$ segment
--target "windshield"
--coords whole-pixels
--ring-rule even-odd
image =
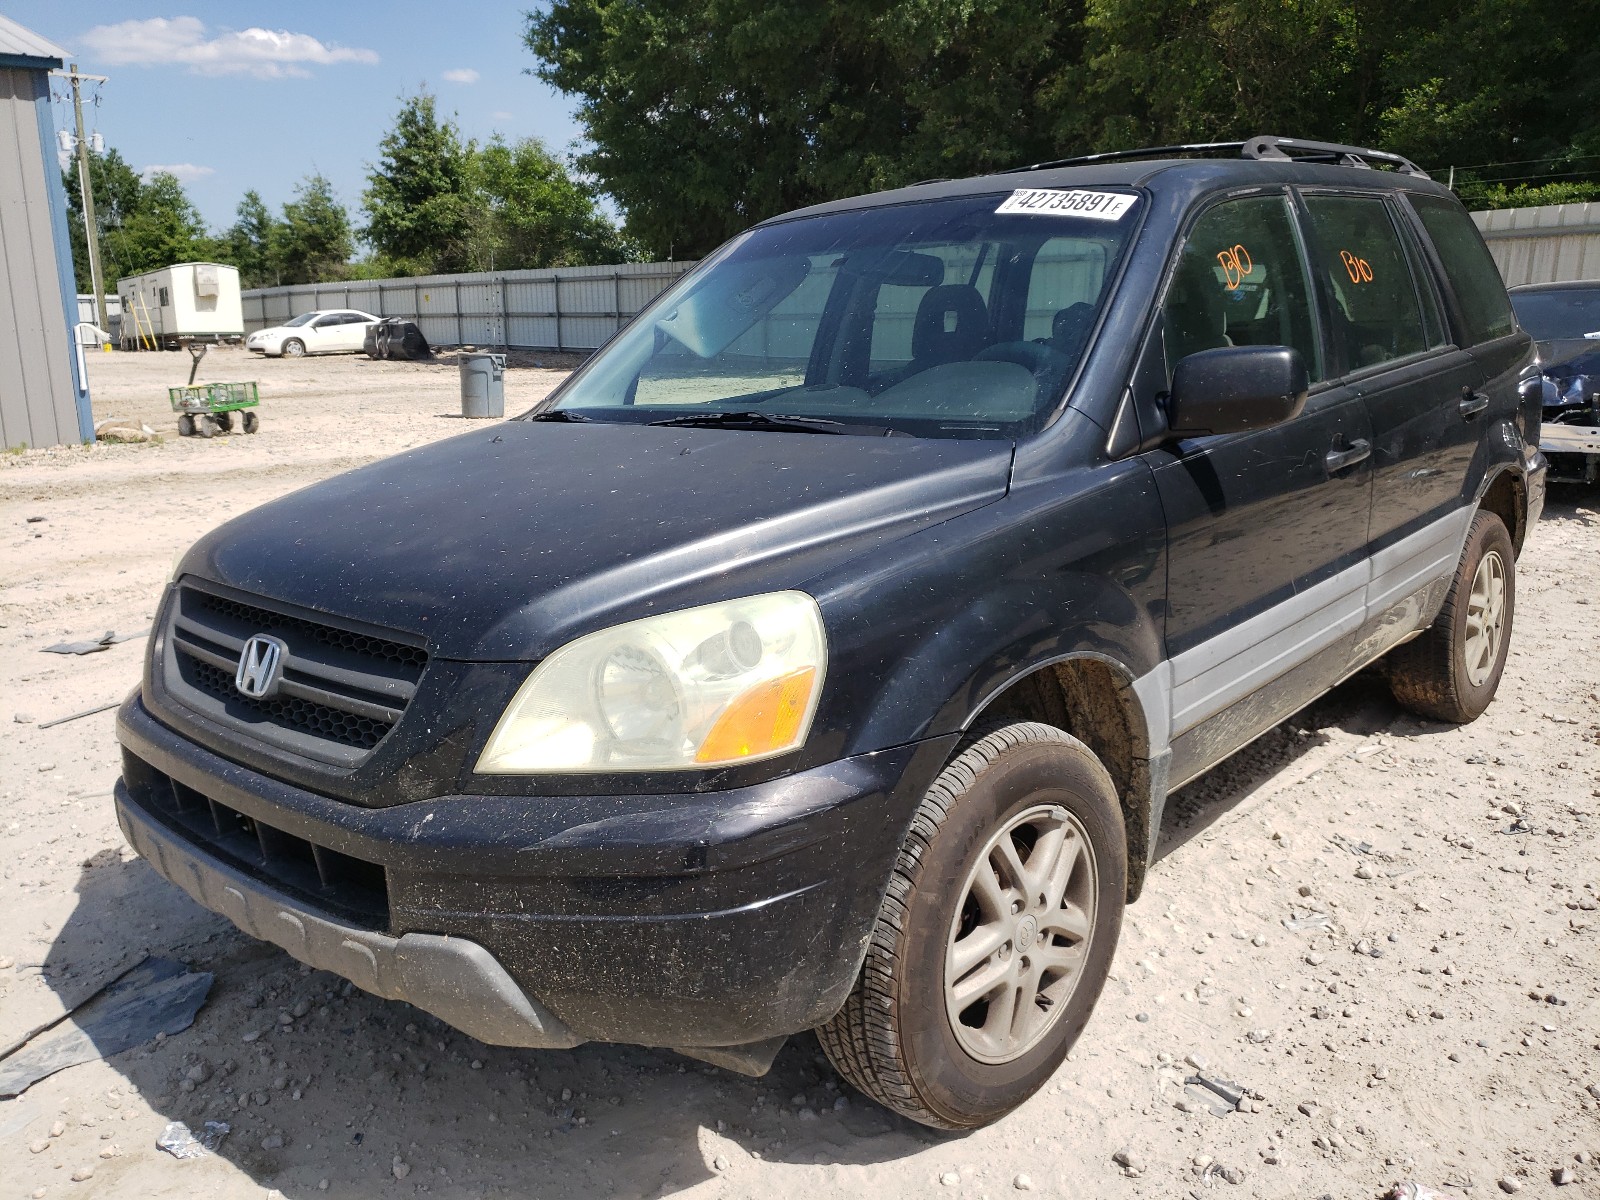
[[[813,418],[837,430],[950,437],[1012,437],[1037,426],[1055,406],[1086,346],[1115,265],[1130,239],[1138,197],[1127,192],[1038,190],[873,208],[783,222],[754,230],[733,241],[656,301],[564,388],[553,407],[571,419],[644,422],[732,413]]]
[[[1537,341],[1572,339],[1600,339],[1600,286],[1592,288],[1564,288],[1545,291],[1512,293],[1511,298],[1519,323]]]
[[[317,310],[299,315],[283,323],[283,327],[298,327],[303,326],[309,323],[321,314]]]

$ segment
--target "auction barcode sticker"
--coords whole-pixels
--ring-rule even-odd
[[[1137,196],[1117,193],[1074,190],[1068,191],[1049,189],[1018,189],[995,210],[998,214],[1070,215],[1101,220],[1119,220],[1136,202]]]

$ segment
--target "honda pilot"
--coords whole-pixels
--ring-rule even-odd
[[[494,1045],[555,1049],[596,1041],[644,1044],[760,1075],[789,1035],[813,1029],[841,1074],[875,1100],[927,1126],[963,1130],[994,1121],[1042,1088],[1082,1031],[1106,979],[1124,914],[1152,868],[1167,796],[1355,672],[1377,662],[1402,706],[1439,722],[1471,722],[1494,698],[1514,628],[1516,557],[1544,502],[1539,369],[1485,245],[1457,198],[1401,156],[1352,147],[1261,136],[1249,142],[1105,155],[832,202],[765,221],[730,241],[666,291],[534,410],[315,484],[221,525],[185,553],[165,591],[141,683],[117,715],[124,767],[114,800],[125,837],[158,872],[251,935]]]

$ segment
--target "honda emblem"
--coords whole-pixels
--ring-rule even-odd
[[[236,688],[242,695],[254,699],[267,698],[275,694],[281,681],[284,659],[287,654],[287,647],[284,642],[268,635],[258,634],[249,638],[242,648],[234,680]]]

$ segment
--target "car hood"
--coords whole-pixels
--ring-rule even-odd
[[[1009,481],[1010,442],[818,435],[613,424],[563,424],[511,421],[439,442],[342,475],[268,503],[210,532],[185,557],[180,570],[256,594],[335,615],[425,635],[437,656],[482,661],[536,660],[577,635],[643,615],[798,585],[843,558],[1003,497]]]
[[[1551,379],[1566,380],[1578,375],[1591,375],[1600,376],[1600,339],[1560,339],[1536,343],[1542,371]]]
[[[289,326],[274,326],[255,331],[249,335],[249,337],[282,336],[290,332]]]

